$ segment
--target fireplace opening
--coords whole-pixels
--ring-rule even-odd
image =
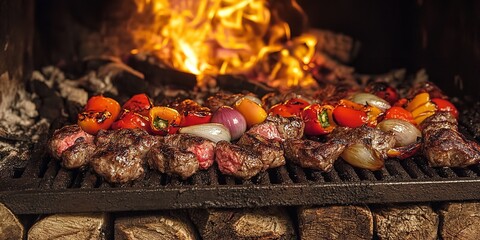
[[[256,0],[234,1],[163,1],[159,0],[81,1],[39,0],[22,2],[2,1],[0,30],[3,34],[0,56],[1,109],[6,109],[1,116],[15,123],[1,132],[1,138],[8,150],[2,151],[2,189],[6,194],[0,195],[16,213],[27,214],[89,211],[93,208],[115,211],[209,207],[247,207],[251,206],[412,202],[479,199],[477,188],[480,172],[477,165],[457,168],[433,168],[424,158],[417,155],[407,159],[386,161],[383,168],[371,171],[353,166],[342,160],[335,161],[330,172],[300,167],[292,162],[278,168],[270,169],[248,179],[240,179],[225,175],[217,168],[211,168],[185,179],[149,171],[143,177],[141,181],[113,184],[86,168],[71,170],[63,168],[47,151],[47,142],[55,130],[69,123],[74,123],[90,96],[102,93],[123,103],[134,94],[148,93],[156,104],[169,104],[168,99],[173,96],[186,98],[192,92],[203,99],[221,89],[236,93],[253,92],[261,97],[273,91],[279,95],[292,91],[300,94],[338,84],[347,92],[379,79],[397,85],[428,79],[440,87],[458,107],[461,113],[459,129],[478,142],[479,134],[477,79],[479,75],[478,16],[479,3],[466,1],[439,3],[428,1],[342,1],[338,2],[297,0],[267,1]],[[129,198],[128,204],[110,205],[111,199]],[[439,193],[427,196],[422,191],[412,191],[419,187]],[[311,141],[326,142],[326,137],[311,137]],[[59,205],[46,204],[51,197],[57,200]],[[100,201],[95,204],[87,204],[92,196]],[[77,204],[75,210],[66,202]],[[332,198],[325,198],[323,194],[332,194]],[[309,197],[297,198],[301,194]]]

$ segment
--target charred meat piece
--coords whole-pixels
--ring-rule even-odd
[[[231,175],[240,178],[244,179],[248,179],[258,174],[263,168],[263,164],[258,154],[250,149],[239,146],[226,141],[221,141],[216,144],[215,159],[221,172],[227,175]]]
[[[182,150],[192,152],[196,157],[198,161],[200,169],[208,169],[213,163],[214,159],[215,147],[215,143],[207,139],[189,134],[173,134],[165,137],[165,143],[170,146],[177,147]]]
[[[57,159],[61,159],[62,153],[69,148],[75,144],[76,142],[81,141],[87,143],[93,143],[94,136],[89,134],[84,131],[76,124],[72,125],[68,125],[56,130],[55,131],[48,144],[50,153]]]
[[[263,164],[262,170],[265,170],[269,168],[273,168],[285,165],[285,161],[284,152],[281,145],[279,141],[270,141],[266,139],[259,135],[249,134],[251,133],[247,133],[242,135],[237,144],[246,148],[249,148],[258,153]]]
[[[213,96],[209,97],[206,101],[204,105],[209,108],[213,113],[217,110],[222,106],[231,106],[235,104],[240,99],[246,95],[242,94],[232,94],[222,93],[218,93]]]
[[[95,172],[103,177],[108,181],[114,183],[125,183],[136,179],[143,175],[144,171],[144,157],[153,145],[161,141],[161,138],[156,137],[149,135],[146,131],[139,129],[119,129],[121,130],[107,131],[102,130],[97,134],[96,141],[97,149],[93,155],[90,163]]]
[[[344,142],[347,146],[354,144],[363,144],[367,146],[371,146],[375,150],[379,152],[384,159],[387,158],[387,152],[394,147],[395,143],[395,139],[393,134],[389,132],[384,132],[378,129],[366,126],[356,128],[338,127],[331,133],[330,137],[331,139]]]
[[[188,151],[180,150],[181,149],[162,143],[160,143],[153,146],[147,154],[146,156],[148,163],[150,167],[159,171],[163,173],[179,175],[183,180],[191,176],[197,172],[199,168],[199,163],[194,153]]]
[[[421,126],[424,144],[423,145],[423,151],[431,166],[436,167],[463,167],[480,162],[480,147],[478,143],[467,139],[462,134],[458,132],[456,119],[449,112],[439,112],[422,121]]]
[[[284,142],[285,157],[295,163],[305,168],[310,168],[319,170],[328,171],[333,167],[333,164],[344,150],[346,146],[345,142],[332,140],[326,143],[322,143],[310,140],[289,139]]]
[[[62,153],[62,166],[68,169],[72,169],[77,168],[84,166],[88,164],[96,148],[94,144],[87,142],[83,140],[77,140],[75,144],[67,149]]]
[[[295,117],[290,117],[286,118],[279,116],[268,116],[265,122],[255,125],[246,132],[252,134],[259,135],[268,140],[283,141],[287,139],[299,139],[303,136],[304,128],[304,123],[301,118]]]

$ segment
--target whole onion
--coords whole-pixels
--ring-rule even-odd
[[[416,142],[422,135],[418,128],[411,123],[400,119],[387,119],[380,122],[377,126],[377,128],[385,132],[392,132],[395,138],[396,142],[395,147],[402,147]]]
[[[341,156],[345,161],[352,165],[356,167],[372,170],[378,170],[384,166],[384,160],[379,152],[372,147],[372,146],[359,143],[355,143],[347,147],[343,152]]]
[[[193,125],[185,127],[183,127],[179,129],[179,133],[190,134],[208,139],[216,143],[220,141],[231,141],[231,137],[229,131],[224,125],[217,123],[205,123],[203,124]]]
[[[214,113],[210,121],[214,123],[219,123],[225,126],[229,130],[232,140],[235,140],[241,137],[246,130],[247,126],[246,121],[242,114],[236,110],[228,106],[222,106]]]

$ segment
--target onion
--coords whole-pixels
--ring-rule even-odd
[[[242,114],[236,110],[228,106],[222,106],[214,113],[210,121],[214,123],[219,123],[227,127],[230,133],[232,140],[235,140],[241,137],[246,130],[247,126],[246,121]]]
[[[231,137],[229,131],[224,125],[217,123],[203,123],[205,124],[201,124],[184,127],[179,129],[179,132],[182,133],[190,134],[205,138],[210,140],[216,143],[222,140],[229,141],[231,141]]]
[[[341,156],[345,161],[352,165],[356,167],[372,170],[377,170],[383,167],[384,163],[384,160],[379,152],[370,146],[360,143],[356,143],[347,147],[343,152]]]
[[[387,119],[380,122],[377,126],[377,128],[385,132],[392,132],[396,140],[395,147],[401,147],[409,145],[417,142],[417,139],[422,137],[421,133],[417,127],[411,123],[404,120],[398,119]]]
[[[368,105],[379,108],[380,110],[385,111],[391,107],[391,105],[385,100],[375,95],[368,93],[357,93],[351,97],[351,100],[356,103],[364,105],[368,104]]]

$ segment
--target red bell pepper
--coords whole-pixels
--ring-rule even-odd
[[[211,111],[208,107],[204,107],[200,105],[196,102],[190,99],[187,99],[171,107],[176,109],[182,117],[181,118],[181,122],[179,126],[182,127],[201,124],[210,122],[212,115]]]
[[[399,95],[396,89],[388,85],[388,83],[384,82],[376,82],[369,84],[365,90],[365,91],[373,94],[385,100],[391,104],[393,104],[398,101],[399,97]]]
[[[324,135],[332,132],[336,126],[335,122],[333,120],[332,113],[335,107],[328,105],[312,104],[304,109],[302,115],[305,124],[304,133],[307,135]]]
[[[444,99],[438,98],[434,98],[430,100],[437,106],[437,111],[444,111],[449,112],[457,119],[458,119],[459,113],[456,107],[449,101]]]
[[[178,111],[172,108],[166,107],[156,106],[158,107],[152,107],[149,112],[150,126],[152,130],[152,133],[162,135],[171,134],[176,133],[178,129],[181,122],[181,116]]]
[[[152,132],[150,126],[150,122],[148,118],[148,117],[142,115],[136,112],[125,110],[120,119],[113,123],[111,127],[111,128],[115,130],[118,129],[137,129],[135,128],[143,129],[148,132]]]
[[[333,111],[333,117],[336,123],[341,126],[354,128],[359,127],[367,123],[369,119],[365,110],[364,106],[353,102],[348,100],[342,99],[337,107]]]
[[[401,107],[394,106],[390,108],[385,112],[385,119],[399,119],[407,121],[415,125],[416,125],[416,121],[415,123],[412,113]]]
[[[119,103],[115,100],[111,98],[105,97],[100,95],[91,97],[88,101],[82,112],[78,113],[78,119],[77,123],[84,131],[90,134],[95,135],[101,129],[105,130],[110,128],[113,122],[116,120],[120,113],[120,107]]]
[[[123,109],[126,110],[138,113],[144,116],[148,116],[149,111],[153,106],[151,99],[145,94],[138,94],[133,96],[123,105]]]
[[[288,117],[297,116],[301,117],[303,111],[306,107],[310,105],[308,101],[298,98],[293,98],[281,103],[277,104],[271,107],[268,114],[275,115],[273,116],[278,115],[284,117]]]

